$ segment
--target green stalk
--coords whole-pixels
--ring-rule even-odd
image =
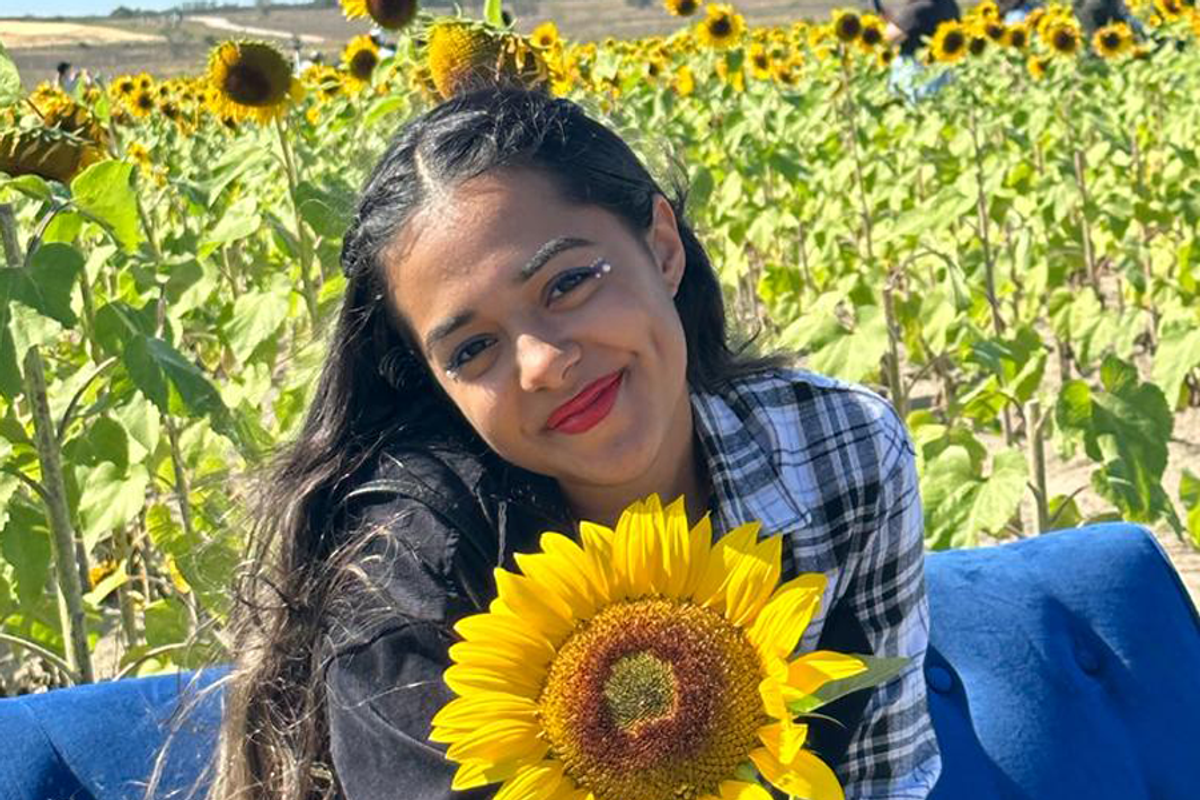
[[[198,540],[194,531],[190,501],[190,483],[179,443],[179,433],[171,416],[164,413],[163,420],[167,430],[174,473],[174,488],[186,541],[195,544]],[[200,612],[194,592],[189,592],[185,597],[185,604],[189,613],[189,634],[194,635],[199,628]]]
[[[848,60],[844,46],[839,46],[841,59],[841,79],[845,102],[843,117],[846,121],[854,167],[855,179],[862,221],[861,238],[866,265],[876,264],[873,242],[873,223],[865,187],[861,153],[858,145],[859,129],[857,118],[857,105],[853,98]],[[894,407],[902,419],[907,416],[907,399],[901,375],[899,343],[899,327],[895,313],[894,286],[898,277],[895,270],[889,267],[885,277],[882,296],[890,349],[885,360],[885,378]]]
[[[0,207],[0,237],[8,266],[14,268],[22,266],[21,251],[16,224],[15,213],[12,205],[4,202]]]
[[[1033,466],[1033,490],[1038,534],[1043,533],[1049,528],[1049,499],[1046,470],[1044,439],[1044,426],[1048,416],[1043,416],[1039,400],[1034,399],[1028,402],[1025,417],[1027,436],[1027,447],[1030,462]]]
[[[51,550],[57,578],[60,617],[64,636],[67,663],[80,682],[91,683],[95,678],[87,641],[86,619],[82,597],[83,593],[78,568],[75,535],[70,519],[59,448],[49,408],[44,368],[38,346],[32,346],[27,352],[24,362],[26,389],[34,422],[35,436],[51,532]]]
[[[312,253],[305,225],[297,203],[298,173],[282,116],[277,120],[276,129],[281,146],[289,188],[289,194],[292,204],[300,252],[301,280],[304,298],[314,334],[318,326],[318,304],[316,291],[312,275]]]

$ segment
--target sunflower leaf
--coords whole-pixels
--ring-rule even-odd
[[[823,685],[811,695],[788,703],[788,707],[793,713],[810,715],[813,710],[819,708],[856,691],[885,684],[901,673],[912,660],[906,657],[880,657],[855,654],[847,654],[863,661],[868,666],[866,671],[844,679],[832,681]]]
[[[0,45],[0,106],[16,103],[20,96],[21,84],[19,73],[17,68],[2,45]]]
[[[486,22],[498,28],[504,27],[501,9],[501,0],[485,0],[484,10],[484,18]]]

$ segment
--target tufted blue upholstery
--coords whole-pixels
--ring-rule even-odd
[[[1200,800],[1200,621],[1179,579],[1151,536],[1138,526],[1107,523],[984,549],[934,553],[926,561],[932,624],[927,670],[932,710],[945,765],[932,800]],[[135,800],[185,680],[165,676],[74,688],[0,702],[0,800]],[[210,693],[170,754],[163,785],[178,788],[198,774],[212,746],[219,696]],[[216,668],[195,676],[197,685],[208,684],[225,672]]]

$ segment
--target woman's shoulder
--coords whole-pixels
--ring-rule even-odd
[[[753,432],[757,428],[763,430],[757,437],[769,441],[769,448],[780,456],[802,447],[811,458],[813,449],[853,449],[864,443],[874,449],[877,466],[885,475],[906,451],[912,451],[905,425],[890,401],[866,385],[794,366],[770,368],[732,380],[718,392],[723,405],[731,409],[738,419],[738,426]]]

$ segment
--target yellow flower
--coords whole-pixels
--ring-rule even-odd
[[[664,0],[664,5],[667,11],[675,16],[682,17],[690,16],[698,10],[700,4],[699,0]]]
[[[843,9],[832,12],[834,33],[838,40],[847,44],[851,43],[858,39],[863,30],[862,20],[856,12],[850,10]]]
[[[103,159],[105,155],[91,140],[62,129],[39,124],[35,127],[16,128],[0,131],[0,172],[15,177],[27,174],[33,174],[49,180],[55,180],[65,184],[91,164]]]
[[[931,43],[931,54],[936,61],[944,63],[952,63],[961,59],[966,53],[968,42],[968,35],[962,24],[955,20],[943,21],[938,27]]]
[[[748,50],[747,55],[753,76],[757,79],[762,80],[770,78],[772,73],[772,58],[763,45],[759,44],[754,44]]]
[[[560,37],[556,24],[551,20],[547,20],[536,27],[530,35],[530,40],[534,46],[543,49],[547,49],[552,47],[560,42]]]
[[[418,6],[416,0],[339,0],[346,19],[369,17],[381,27],[390,30],[395,30],[405,27],[416,17]]]
[[[153,93],[146,89],[138,88],[127,103],[127,107],[131,114],[140,119],[144,119],[150,115],[156,108],[156,104]]]
[[[426,58],[432,80],[439,94],[445,99],[473,88],[509,84],[514,84],[532,88],[550,79],[544,56],[525,39],[514,34],[501,32],[485,24],[461,18],[443,18],[433,23],[428,30]]]
[[[859,44],[868,52],[885,43],[885,26],[883,20],[873,15],[865,15],[862,20],[862,29],[859,39]]]
[[[1113,23],[1098,29],[1093,35],[1092,44],[1096,52],[1106,58],[1114,58],[1132,49],[1134,41],[1132,32],[1126,23]]]
[[[462,790],[502,781],[497,797],[627,800],[762,798],[767,792],[746,777],[749,764],[779,790],[814,800],[841,800],[843,792],[833,771],[804,746],[808,729],[788,706],[809,701],[824,684],[864,672],[863,660],[822,650],[790,658],[821,602],[827,579],[820,573],[804,574],[778,587],[782,539],[778,535],[758,541],[758,523],[740,526],[713,545],[708,517],[689,530],[682,499],[664,510],[654,496],[625,510],[614,530],[586,522],[580,526],[580,544],[558,533],[543,533],[540,552],[515,557],[523,575],[496,569],[497,596],[487,613],[466,617],[454,626],[462,641],[452,645],[444,681],[458,696],[435,714],[430,740],[448,745],[447,757],[459,764],[451,789]]]
[[[682,97],[690,96],[694,92],[695,86],[695,81],[692,71],[688,65],[684,64],[679,67],[676,72],[673,84],[675,90],[678,95]]]
[[[1045,76],[1051,60],[1047,57],[1030,56],[1027,61],[1027,68],[1031,76],[1036,80],[1042,80]]]
[[[1009,48],[1021,50],[1028,46],[1029,38],[1029,30],[1022,24],[1006,28],[1003,41],[1003,44]]]
[[[1059,23],[1049,27],[1046,38],[1047,45],[1057,54],[1067,56],[1073,55],[1078,51],[1080,40],[1079,30],[1073,23]]]
[[[697,25],[696,34],[701,44],[713,48],[724,48],[732,46],[739,41],[744,30],[745,25],[743,17],[735,11],[732,5],[711,3],[707,7],[706,18]]]
[[[342,54],[342,66],[352,80],[355,87],[360,88],[370,83],[373,73],[380,60],[379,49],[373,39],[367,35],[359,35],[350,40]]]
[[[1154,0],[1154,5],[1162,18],[1168,21],[1172,21],[1182,16],[1184,12],[1184,7],[1180,0]]]
[[[280,117],[291,102],[302,97],[303,92],[300,82],[292,76],[290,65],[282,53],[269,43],[261,41],[227,41],[215,47],[210,53],[207,74],[210,85],[217,90],[211,97],[211,110],[219,116],[231,116],[241,119],[253,118],[262,124]]]

